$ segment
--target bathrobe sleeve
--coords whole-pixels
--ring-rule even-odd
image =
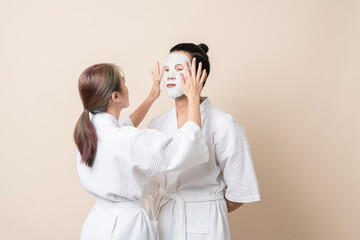
[[[185,169],[208,161],[209,157],[208,149],[199,126],[191,121],[189,121],[173,135],[167,135],[153,129],[137,130],[132,136],[130,143],[130,147],[129,151],[136,167],[149,176],[160,174],[170,171]]]
[[[147,194],[153,196],[153,198],[155,194],[160,188],[160,184],[158,180],[159,175],[155,175],[157,176],[152,176],[150,182],[147,192]],[[157,117],[159,118],[152,119],[149,124],[147,128],[150,129],[155,129],[155,130],[159,128],[160,127],[162,122],[161,118]]]
[[[245,135],[245,131],[229,114],[228,118],[223,119],[222,123],[214,136],[215,146],[215,152],[217,160],[220,164],[223,174],[224,180],[227,185],[225,192],[225,198],[233,202],[246,203],[260,200],[260,197],[257,180],[252,160],[250,146]]]

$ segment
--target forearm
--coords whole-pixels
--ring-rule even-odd
[[[228,212],[229,213],[235,210],[244,204],[245,203],[239,203],[230,201],[226,199],[227,204]]]
[[[140,106],[132,113],[131,112],[130,118],[134,126],[134,127],[138,127],[141,122],[142,122],[149,110],[155,100],[149,96],[148,96]]]
[[[189,97],[188,100],[188,108],[189,106],[188,114],[188,120],[191,121],[195,122],[200,128],[202,127],[201,124],[200,105],[200,96],[195,96],[193,97]]]

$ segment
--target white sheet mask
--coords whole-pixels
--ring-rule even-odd
[[[186,80],[185,68],[184,63],[186,61],[188,62],[190,73],[191,71],[191,64],[189,59],[185,54],[179,53],[173,53],[168,56],[168,57],[165,62],[165,67],[168,67],[169,71],[165,71],[163,76],[164,78],[163,83],[164,81],[165,88],[169,97],[173,98],[177,98],[183,95],[184,95],[184,93],[181,87],[181,81],[180,74],[181,72],[184,76],[185,80]],[[183,70],[179,71],[178,72],[175,68],[176,65],[180,65],[184,66]],[[175,84],[176,86],[169,88],[166,86],[169,84]]]

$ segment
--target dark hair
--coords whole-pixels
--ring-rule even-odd
[[[197,70],[200,62],[202,62],[202,68],[207,70],[206,71],[207,75],[209,76],[210,72],[210,65],[209,58],[207,54],[207,53],[209,49],[207,45],[203,43],[201,43],[198,45],[191,43],[180,43],[171,48],[170,53],[174,52],[175,51],[182,51],[190,53],[191,56],[196,58],[196,72]],[[203,83],[203,87],[205,85],[206,81]],[[191,63],[191,58],[190,61]]]
[[[103,63],[105,64],[98,64],[91,66],[84,70],[79,79],[78,84],[80,95],[84,109],[76,124],[74,132],[74,140],[81,155],[81,161],[89,167],[93,166],[97,148],[97,135],[95,129],[90,120],[89,112],[94,114],[105,111],[109,101],[115,91],[121,92],[121,81],[123,77],[122,71],[114,64]]]

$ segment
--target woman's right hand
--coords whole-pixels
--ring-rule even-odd
[[[184,93],[188,98],[199,97],[200,97],[201,89],[202,91],[204,81],[206,80],[207,76],[206,69],[202,70],[202,64],[200,61],[197,72],[196,71],[196,58],[192,58],[192,69],[191,74],[189,68],[189,67],[187,62],[185,60],[184,67],[185,67],[186,81],[185,80],[184,76],[181,72],[180,74],[181,80],[181,86]]]
[[[153,101],[155,101],[160,95],[160,84],[162,77],[164,73],[164,67],[163,65],[160,71],[160,68],[158,60],[155,65],[155,70],[151,72],[153,83],[153,85],[149,95],[149,98]]]

